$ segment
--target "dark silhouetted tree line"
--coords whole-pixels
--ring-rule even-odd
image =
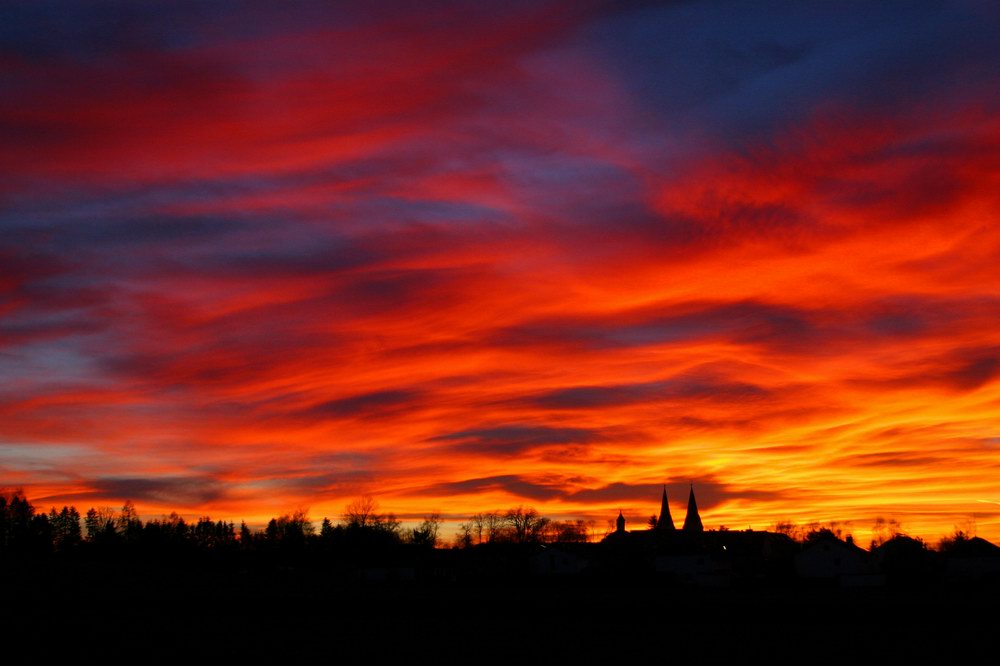
[[[338,547],[361,549],[367,551],[397,547],[433,548],[438,545],[441,520],[439,513],[428,516],[416,527],[405,530],[393,513],[381,513],[373,497],[365,495],[348,505],[339,524],[324,517],[318,534],[306,511],[302,509],[270,519],[263,529],[253,530],[244,521],[238,527],[232,522],[212,520],[208,515],[190,523],[175,512],[157,519],[142,521],[132,501],[126,501],[120,509],[107,506],[89,508],[82,518],[76,507],[53,508],[47,513],[37,511],[21,489],[0,494],[0,556],[27,555],[34,556],[71,551],[80,547],[103,549],[163,550],[299,552],[316,545],[327,550]]]
[[[503,511],[494,511],[472,515],[466,522],[459,524],[455,542],[458,547],[470,547],[482,544],[508,543],[523,544],[558,543],[585,543],[591,540],[594,525],[594,521],[554,521],[541,515],[532,507],[519,506]]]
[[[318,532],[304,509],[270,519],[263,529],[252,530],[244,521],[240,525],[204,516],[191,523],[176,513],[145,521],[141,520],[133,502],[127,501],[119,508],[107,506],[90,507],[82,517],[75,507],[52,508],[48,513],[37,512],[22,490],[0,494],[0,553],[34,555],[69,552],[81,547],[103,549],[129,549],[133,551],[215,551],[300,552],[312,547],[327,552],[340,550],[362,554],[399,548],[432,549],[442,545],[440,533],[442,522],[440,514],[427,515],[417,526],[406,529],[394,514],[381,512],[377,501],[371,495],[363,495],[346,506],[337,523],[324,516]],[[460,525],[455,545],[462,547],[496,543],[523,544],[586,542],[592,538],[593,522],[580,521],[552,521],[530,507],[517,506],[507,510],[478,513]]]
[[[0,555],[37,555],[52,551],[56,538],[49,514],[36,514],[34,508],[20,489],[13,492],[0,494]],[[76,528],[66,524],[72,522],[70,516],[75,515],[75,511],[66,507],[56,515],[54,508],[52,513],[59,518],[59,535],[71,531],[79,532],[79,516],[76,514]],[[61,520],[62,515],[66,515],[66,521]],[[60,538],[59,544],[66,546]]]
[[[96,547],[131,546],[156,546],[165,547],[183,544],[193,548],[212,549],[239,544],[233,523],[212,520],[207,516],[189,524],[175,512],[165,517],[142,522],[132,501],[126,501],[120,509],[108,507],[91,507],[82,518],[78,510],[72,506],[64,506],[60,511],[53,507],[48,513],[38,512],[20,489],[9,493],[0,493],[0,554],[4,555],[57,553],[71,551],[85,544]]]

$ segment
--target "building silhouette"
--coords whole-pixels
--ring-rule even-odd
[[[646,531],[652,536],[662,539],[678,533],[671,516],[666,485],[663,485],[660,511],[651,529]],[[697,505],[693,485],[691,483],[689,495],[687,510],[681,532],[688,535],[704,533],[704,529]],[[625,528],[626,521],[620,509],[619,515],[616,520],[616,529],[613,534],[619,539],[623,536],[629,534],[639,535],[644,532],[628,532]]]

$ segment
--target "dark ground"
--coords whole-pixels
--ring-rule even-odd
[[[117,661],[240,660],[262,657],[282,663],[432,663],[453,662],[520,663],[641,660],[645,663],[841,663],[861,660],[894,663],[960,663],[971,659],[994,664],[1000,649],[1000,599],[996,585],[938,583],[925,586],[859,589],[807,586],[775,586],[710,589],[652,583],[581,580],[349,584],[320,572],[274,570],[265,576],[238,571],[186,572],[81,567],[70,570],[37,570],[1,576],[0,621],[5,645],[25,646],[32,657],[68,652],[89,659]]]

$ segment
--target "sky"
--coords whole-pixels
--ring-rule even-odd
[[[770,529],[778,522],[836,523],[864,540],[878,517],[897,520],[904,532],[933,541],[959,527],[1000,543],[1000,42],[1000,10],[994,2],[809,3],[675,2],[90,2],[3,2],[0,47],[0,487],[23,487],[36,506],[118,506],[130,498],[147,519],[170,512],[257,523],[298,508],[334,519],[362,492],[408,521],[437,510],[451,525],[474,512],[525,505],[553,518],[594,520],[600,534],[621,509],[634,529],[643,527],[666,483],[675,520],[681,520],[692,483],[706,528]]]

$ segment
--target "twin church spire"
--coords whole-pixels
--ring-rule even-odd
[[[704,528],[698,510],[692,484],[690,488],[687,510],[682,530],[685,532],[702,532]],[[660,513],[655,526],[656,531],[673,532],[676,530],[671,516],[665,484],[663,490]]]

